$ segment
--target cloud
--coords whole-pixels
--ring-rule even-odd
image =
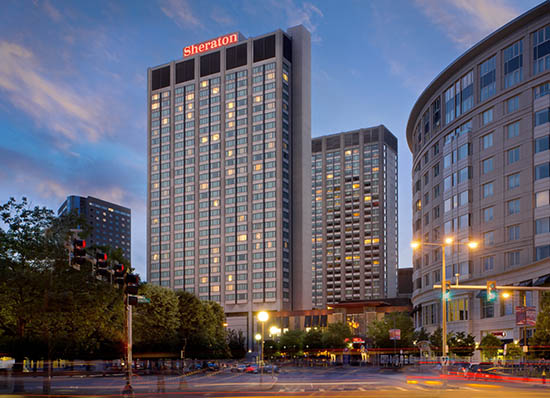
[[[182,29],[187,28],[202,28],[203,26],[199,19],[192,14],[191,8],[187,0],[161,0],[160,2],[163,13],[170,18]]]
[[[519,12],[504,1],[506,0],[415,0],[416,4],[427,17],[435,24],[439,26],[452,41],[461,49],[467,49],[487,35],[499,28],[517,16]]]
[[[52,20],[56,22],[60,22],[62,20],[62,16],[60,12],[47,0],[46,0],[42,2],[43,8],[46,13]]]
[[[218,24],[226,26],[236,25],[236,21],[224,10],[218,7],[217,7],[212,10],[212,12],[210,16],[212,20]]]
[[[271,8],[277,8],[285,12],[287,20],[287,25],[290,26],[303,25],[312,33],[312,42],[320,42],[321,38],[317,33],[318,19],[324,17],[323,12],[318,7],[313,4],[308,2],[304,2],[300,5],[298,5],[292,0],[271,0]]]
[[[66,150],[71,143],[83,137],[90,142],[95,142],[102,136],[107,133],[104,123],[105,110],[102,101],[98,98],[86,95],[75,86],[69,86],[63,82],[57,81],[48,76],[32,52],[28,49],[15,43],[0,40],[0,90],[5,92],[9,101],[15,106],[31,116],[37,125],[45,127],[51,131],[58,147]]]

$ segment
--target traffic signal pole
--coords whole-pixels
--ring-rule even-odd
[[[127,379],[129,385],[132,386],[132,362],[133,364],[132,352],[132,305],[130,305],[128,295],[126,295],[126,310],[127,320],[126,318],[127,324]]]
[[[550,287],[514,286],[507,286],[503,285],[494,287],[498,290],[513,291],[550,291]],[[484,285],[451,285],[451,289],[468,290],[486,290],[488,286]],[[438,284],[434,284],[433,287],[434,289],[438,289],[442,288],[442,285]]]

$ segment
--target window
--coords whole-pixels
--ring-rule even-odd
[[[494,167],[493,166],[493,157],[492,157],[482,161],[482,166],[483,174],[486,174],[493,171]]]
[[[487,298],[482,298],[481,301],[481,314],[480,314],[482,319],[487,318],[493,318],[494,316],[494,304],[493,302],[489,302],[485,299]]]
[[[508,241],[512,241],[519,240],[520,236],[520,226],[518,225],[515,225],[507,227],[507,231]]]
[[[547,163],[535,166],[535,180],[546,178],[550,177],[550,163]]]
[[[543,136],[545,137],[540,137],[535,139],[535,153],[546,151],[550,149],[550,136]]]
[[[482,113],[482,124],[485,125],[492,122],[493,120],[493,108],[490,108]]]
[[[484,241],[484,246],[490,246],[494,245],[494,231],[489,231],[485,233],[484,233],[483,237]]]
[[[519,199],[516,199],[508,201],[508,215],[519,214],[520,210],[520,201]]]
[[[533,47],[533,74],[535,75],[544,71],[550,69],[550,48],[548,42],[550,39],[550,26],[546,26],[533,33],[531,36]]]
[[[545,246],[540,246],[536,247],[536,261],[546,258],[550,257],[550,245],[543,245]]]
[[[487,149],[493,146],[493,133],[488,133],[482,137],[482,147],[483,149]]]
[[[550,232],[550,217],[545,217],[543,218],[537,219],[535,223],[535,234],[542,234]]]
[[[519,121],[516,122],[511,124],[507,126],[506,125],[507,134],[507,138],[509,139],[520,136],[519,135]]]
[[[494,269],[494,256],[487,256],[482,259],[483,266],[483,270],[484,272],[491,271]]]
[[[520,153],[520,147],[516,147],[507,151],[508,159],[508,164],[512,164],[518,161],[519,161]]]
[[[512,189],[516,188],[520,186],[520,173],[516,173],[508,176],[508,189]]]
[[[506,104],[507,108],[507,113],[511,113],[517,111],[519,108],[519,96],[515,96],[507,100]]]
[[[519,40],[519,41],[515,43],[503,50],[504,72],[504,87],[508,88],[522,81],[523,75],[523,40]]]
[[[510,267],[514,267],[519,265],[520,263],[520,251],[512,251],[514,252],[509,252],[506,254],[507,262],[507,266]]]
[[[493,220],[494,214],[494,207],[490,207],[483,209],[483,216],[484,222],[489,222]]]
[[[549,122],[550,118],[550,109],[542,109],[544,110],[537,111],[535,114],[535,126],[538,126]]]
[[[550,82],[547,82],[535,87],[534,91],[534,95],[535,99],[539,98],[546,95],[550,94]]]
[[[493,96],[496,92],[496,55],[483,62],[480,66],[480,101],[484,101],[489,98]]]
[[[433,166],[432,171],[433,169],[433,176],[434,178],[438,176],[439,174],[439,163],[437,163],[437,164]]]
[[[493,195],[493,187],[494,183],[492,182],[488,182],[490,183],[483,184],[483,198],[485,198],[489,197]]]
[[[535,196],[535,207],[537,207],[537,208],[550,205],[550,191],[548,190],[544,190],[546,191],[537,192]]]

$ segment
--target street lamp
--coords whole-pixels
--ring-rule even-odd
[[[445,258],[445,248],[455,243],[453,239],[452,237],[446,237],[443,243],[423,242],[415,241],[411,242],[411,247],[414,249],[418,249],[422,245],[441,247],[442,249],[442,281],[441,285],[442,293],[441,301],[442,309],[442,356],[444,357],[443,366],[443,374],[446,374],[447,366],[447,356],[448,352],[447,341],[447,322],[446,318],[447,312],[446,306],[447,292],[446,269]],[[471,249],[474,249],[478,247],[478,243],[474,241],[467,242],[456,242],[456,244],[460,244],[465,245]]]
[[[265,323],[269,318],[269,314],[265,311],[260,311],[257,316],[258,320],[261,324],[261,337],[260,335],[261,341],[261,351],[260,358],[261,356],[260,369],[260,383],[262,383],[263,370],[264,360],[264,340],[265,342],[264,333],[264,329]]]

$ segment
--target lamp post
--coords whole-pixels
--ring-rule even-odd
[[[446,304],[447,298],[447,290],[448,286],[446,282],[446,277],[445,248],[453,244],[454,242],[452,237],[445,238],[443,243],[423,242],[415,241],[411,243],[411,248],[416,249],[423,245],[441,247],[442,249],[442,268],[441,277],[442,281],[441,286],[442,298],[441,296],[442,316],[442,353],[443,361],[442,366],[444,375],[447,375],[447,358],[448,354],[447,339],[447,322],[446,318],[447,312]],[[474,250],[478,246],[477,242],[469,241],[471,242],[464,242],[456,243],[465,245]]]
[[[260,311],[257,316],[258,320],[261,324],[261,348],[260,359],[261,357],[260,366],[260,383],[262,383],[263,374],[264,356],[264,340],[265,342],[264,329],[265,323],[269,318],[269,314],[265,311]]]

